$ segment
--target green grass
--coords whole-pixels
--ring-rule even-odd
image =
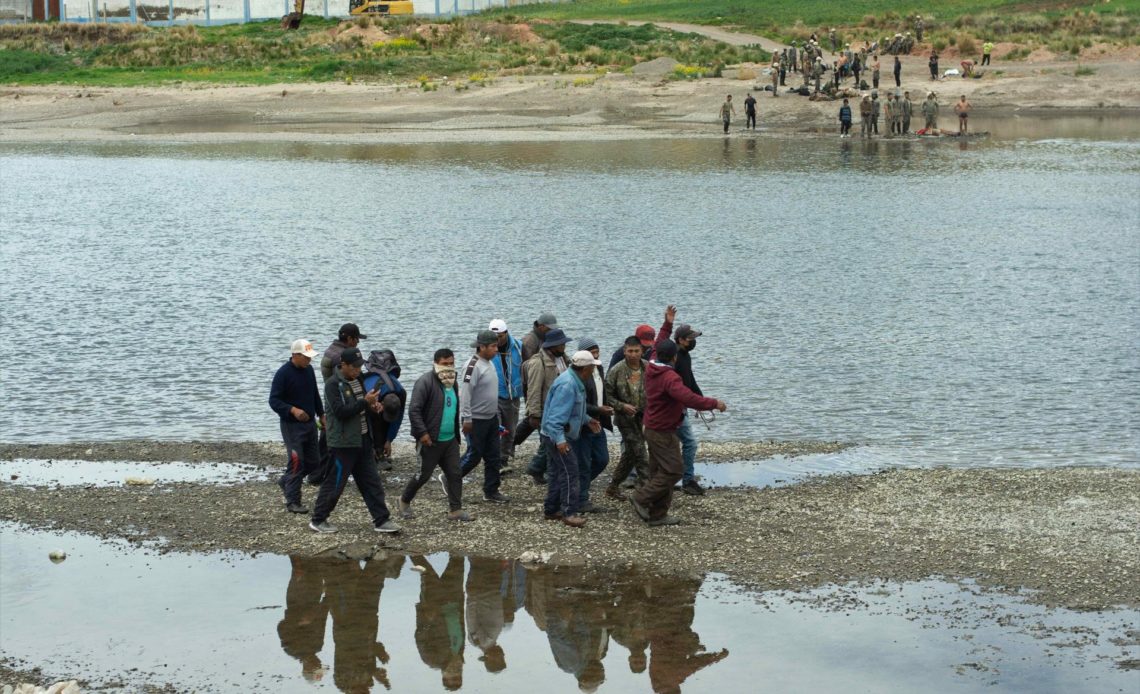
[[[559,19],[597,19],[652,20],[735,26],[760,31],[777,31],[800,22],[814,28],[835,25],[852,25],[860,23],[866,16],[896,18],[912,16],[915,12],[947,22],[965,14],[1028,12],[1051,14],[1067,13],[1075,9],[1093,9],[1106,13],[1119,11],[1133,17],[1140,15],[1140,0],[1115,0],[1110,4],[1099,2],[1071,2],[1064,0],[944,0],[935,4],[910,0],[798,0],[791,2],[784,0],[577,0],[570,2],[516,6],[503,11],[520,16]]]
[[[641,61],[667,55],[704,69],[707,75],[717,74],[724,65],[745,61],[758,62],[771,58],[765,51],[730,46],[695,34],[683,34],[650,26],[586,25],[567,23],[537,24],[532,28],[540,40],[532,43],[518,42],[504,23],[476,17],[452,20],[444,30],[419,33],[417,20],[390,19],[379,22],[388,39],[349,30],[372,27],[370,19],[342,22],[307,19],[299,32],[282,32],[276,21],[205,28],[51,24],[0,26],[0,84],[75,84],[99,86],[139,86],[189,82],[240,84],[344,80],[401,81],[426,75],[432,79],[476,73],[506,74],[585,73],[627,68]]]

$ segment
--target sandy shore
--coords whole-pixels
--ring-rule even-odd
[[[624,503],[599,499],[608,512],[595,514],[581,531],[541,519],[541,490],[525,474],[508,475],[502,490],[513,502],[501,507],[477,502],[478,481],[465,487],[468,508],[479,515],[473,524],[447,523],[442,491],[435,483],[423,487],[414,505],[417,514],[397,537],[375,535],[356,492],[349,488],[333,519],[343,529],[335,536],[316,535],[307,529],[307,517],[285,513],[274,481],[249,482],[234,486],[182,483],[145,487],[61,488],[5,486],[0,498],[0,519],[46,528],[157,543],[165,551],[217,551],[368,555],[377,548],[414,552],[448,551],[516,557],[526,551],[555,552],[553,562],[601,567],[642,566],[665,573],[719,572],[761,590],[804,590],[832,584],[877,580],[972,579],[995,589],[1026,591],[1030,601],[1084,610],[1140,605],[1140,470],[1065,468],[1061,469],[898,470],[858,476],[836,475],[775,489],[713,489],[704,497],[675,496],[675,512],[685,523],[673,528],[647,529]],[[133,451],[132,459],[237,462],[276,466],[280,459],[279,444],[175,444],[137,443],[36,447],[0,446],[0,458],[53,457],[105,460]],[[408,449],[400,449],[384,481],[391,502],[417,464]],[[750,458],[763,451],[790,452],[783,444],[746,444]],[[316,490],[307,486],[303,498],[310,503]],[[811,444],[791,444],[798,451],[812,450]],[[720,458],[741,457],[722,448]]]
[[[217,142],[278,141],[361,143],[401,143],[477,141],[605,140],[706,135],[718,136],[717,110],[727,92],[740,102],[762,75],[752,80],[735,79],[730,69],[723,78],[682,81],[665,81],[661,75],[608,74],[585,86],[572,86],[578,75],[498,77],[486,86],[457,91],[450,86],[460,75],[441,80],[439,90],[427,92],[407,84],[316,83],[249,87],[180,86],[157,88],[0,87],[0,142],[138,141]],[[1136,61],[1107,59],[1094,63],[1095,75],[1075,78],[1076,61],[996,62],[985,79],[929,81],[924,57],[904,57],[903,85],[917,102],[933,86],[943,106],[942,126],[952,125],[951,103],[963,92],[973,101],[976,116],[1060,113],[1140,116],[1140,81],[1134,79]],[[833,129],[839,104],[791,95],[772,98],[770,93],[758,93],[761,133],[799,133]],[[894,87],[886,58],[881,88]]]

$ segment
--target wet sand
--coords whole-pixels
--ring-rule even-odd
[[[0,142],[122,141],[133,142],[279,142],[393,143],[606,140],[719,135],[718,107],[728,92],[742,101],[746,92],[767,83],[758,66],[746,67],[756,78],[737,79],[749,72],[727,69],[725,77],[685,81],[666,80],[663,75],[606,74],[587,86],[572,86],[577,74],[538,76],[499,76],[486,85],[458,91],[450,86],[465,75],[438,76],[439,90],[427,92],[406,83],[309,83],[248,87],[185,85],[152,88],[0,87]],[[1134,79],[1136,61],[1130,52],[1091,62],[1095,75],[1075,77],[1076,60],[995,62],[984,79],[929,81],[925,57],[904,56],[903,85],[917,105],[930,89],[937,91],[942,108],[940,126],[956,130],[952,105],[962,93],[973,102],[975,117],[1045,114],[1140,116],[1140,82]],[[758,91],[760,134],[795,134],[834,130],[840,101],[817,101],[783,93],[779,99]],[[885,69],[879,91],[893,90],[893,79]],[[787,84],[798,83],[793,74]]]
[[[594,500],[605,508],[580,531],[541,519],[542,490],[521,472],[506,477],[502,491],[513,500],[505,507],[480,503],[478,470],[465,488],[466,508],[479,516],[474,523],[456,524],[444,520],[445,502],[438,483],[426,484],[412,506],[417,514],[396,537],[374,534],[357,491],[350,485],[332,519],[342,532],[320,536],[307,529],[307,517],[286,513],[273,480],[227,486],[188,483],[92,488],[6,486],[0,498],[0,518],[39,528],[76,531],[139,543],[157,543],[161,551],[216,551],[367,555],[376,548],[423,553],[441,551],[517,558],[524,552],[553,552],[552,563],[601,567],[639,567],[667,574],[719,572],[758,590],[805,590],[833,584],[878,580],[907,581],[935,577],[975,580],[996,590],[1027,591],[1027,599],[1045,605],[1092,611],[1140,604],[1140,471],[1104,468],[891,470],[873,474],[824,476],[777,489],[712,489],[704,497],[674,496],[674,511],[685,523],[671,528],[646,528],[626,504],[601,498],[606,473],[594,485]],[[282,457],[279,444],[127,442],[46,446],[0,445],[0,458],[110,459],[208,461],[278,466]],[[838,444],[706,444],[701,461],[757,459],[779,454],[833,451]],[[396,449],[393,470],[384,474],[390,504],[417,465],[409,448]],[[312,503],[316,489],[305,487],[304,502]]]

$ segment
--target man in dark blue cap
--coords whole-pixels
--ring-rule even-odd
[[[530,428],[537,430],[541,425],[544,403],[550,387],[556,378],[568,368],[569,363],[565,355],[565,346],[572,340],[559,328],[554,328],[547,331],[540,350],[523,365],[526,385],[526,416]],[[540,446],[527,468],[527,472],[539,485],[546,486],[547,455],[544,447]]]

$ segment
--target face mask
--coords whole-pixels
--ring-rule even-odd
[[[434,367],[436,374],[440,381],[445,387],[450,388],[456,381],[457,371],[451,366],[435,364]]]
[[[687,351],[694,351],[697,345],[697,341],[696,338],[692,338],[687,349]]]

